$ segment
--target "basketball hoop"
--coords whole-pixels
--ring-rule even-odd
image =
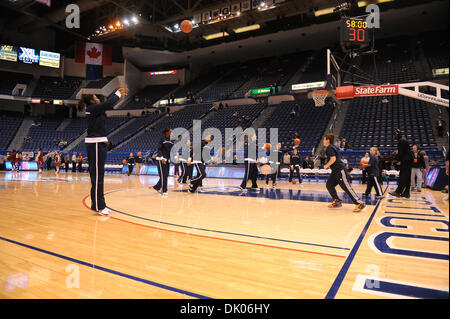
[[[325,101],[329,93],[329,91],[327,90],[315,90],[311,92],[312,100],[313,98],[316,107],[320,107],[325,105]]]

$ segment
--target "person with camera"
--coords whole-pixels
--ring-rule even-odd
[[[410,146],[407,140],[403,136],[403,132],[397,128],[394,132],[394,137],[398,142],[398,148],[395,159],[399,167],[399,173],[398,184],[397,189],[393,192],[388,193],[393,196],[400,197],[410,198],[411,172],[412,168],[411,163],[412,156]]]
[[[79,111],[85,110],[86,117],[88,124],[87,134],[85,141],[87,151],[89,167],[89,171],[91,182],[91,190],[90,194],[91,200],[91,209],[98,212],[101,215],[109,215],[110,211],[106,206],[104,195],[104,169],[108,150],[111,146],[107,138],[106,121],[106,111],[112,109],[115,103],[127,93],[128,89],[126,88],[119,88],[109,99],[104,102],[100,102],[100,100],[96,95],[88,94],[83,95],[79,103]]]

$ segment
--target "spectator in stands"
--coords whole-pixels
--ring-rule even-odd
[[[271,85],[270,86],[269,93],[270,91],[269,95],[273,95],[274,91],[274,87]]]
[[[422,184],[423,171],[425,168],[425,162],[422,155],[420,153],[417,145],[413,145],[412,149],[413,149],[412,167],[411,172],[411,191],[417,190],[417,192],[421,192]]]
[[[346,150],[347,148],[347,142],[345,138],[344,137],[341,141],[340,145],[340,149],[342,150]]]
[[[422,156],[424,160],[425,165],[425,169],[423,170],[422,183],[422,187],[425,187],[425,183],[426,175],[427,170],[430,168],[430,163],[429,158],[425,151],[421,151],[420,153]]]
[[[77,154],[75,151],[72,156],[72,172],[76,172],[77,155]]]
[[[0,170],[5,170],[5,156],[4,156],[0,154]]]
[[[325,148],[322,147],[320,151],[319,150],[320,164],[322,168],[325,165],[326,161],[326,153]]]
[[[291,119],[295,118],[296,117],[296,113],[295,108],[292,108],[289,115],[290,115]]]
[[[348,164],[348,160],[344,157],[346,156],[342,156],[341,159],[345,166],[345,164]]]
[[[309,165],[309,156],[305,156],[305,157],[302,163],[302,168],[305,169],[312,168]]]
[[[439,137],[443,137],[444,132],[445,122],[442,118],[442,116],[440,115],[437,120],[436,125],[437,132]]]
[[[339,148],[340,148],[341,142],[339,138],[337,138],[334,143],[335,146]]]

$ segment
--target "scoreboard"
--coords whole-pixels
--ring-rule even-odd
[[[61,57],[60,53],[53,52],[18,46],[19,47],[10,45],[0,44],[0,60],[23,63],[28,64],[35,64],[41,66],[55,68],[60,68]]]
[[[340,28],[341,32],[341,45],[348,49],[355,48],[360,48],[364,47],[369,46],[372,41],[373,35],[372,30],[368,26],[366,21],[364,18],[356,17],[343,17],[341,20],[341,24]]]

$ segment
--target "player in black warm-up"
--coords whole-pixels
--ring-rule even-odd
[[[324,166],[324,170],[325,169],[331,168],[331,173],[327,181],[326,186],[329,192],[333,199],[333,201],[328,207],[332,208],[341,207],[342,205],[342,200],[338,196],[335,188],[338,184],[352,200],[356,206],[353,212],[359,212],[366,207],[364,202],[360,200],[355,192],[352,188],[348,180],[346,171],[343,162],[341,161],[339,149],[334,144],[334,138],[335,138],[333,134],[326,134],[323,141],[323,144],[326,148],[326,153],[328,161]]]
[[[205,163],[210,159],[208,155],[210,154],[211,148],[209,145],[211,138],[209,135],[205,140],[201,142],[201,152],[200,156],[193,153],[193,160],[192,162],[195,166],[197,171],[197,176],[191,180],[189,187],[189,192],[194,193],[197,189],[197,188],[202,186],[202,182],[206,175],[206,168]]]
[[[302,183],[302,179],[300,174],[300,170],[301,158],[299,154],[298,153],[298,149],[296,148],[294,148],[292,153],[290,156],[290,165],[289,182],[292,182],[294,171],[298,174],[297,175],[299,183]]]
[[[390,194],[397,197],[401,197],[410,198],[411,172],[412,168],[411,163],[412,157],[412,153],[408,141],[403,137],[403,133],[400,129],[396,129],[393,134],[395,139],[398,140],[398,150],[396,155],[396,159],[400,167],[398,183],[397,189],[393,192],[389,193]]]
[[[258,154],[251,154],[250,150],[256,150],[256,141],[257,137],[254,133],[247,141],[245,145],[247,148],[247,150],[243,152],[246,154],[245,163],[245,172],[243,180],[240,186],[241,191],[242,190],[246,189],[249,178],[252,182],[251,189],[257,189],[258,187],[257,182],[258,172],[256,156]]]
[[[368,177],[367,182],[367,187],[365,192],[365,196],[370,196],[371,190],[374,186],[376,193],[376,199],[383,198],[383,192],[381,186],[379,182],[379,176],[380,172],[379,167],[379,160],[377,154],[377,148],[373,146],[370,150],[369,161],[367,164],[363,164],[362,168],[366,168]]]
[[[274,151],[277,153],[277,161],[274,166],[276,170],[272,174],[268,174],[266,177],[266,185],[270,184],[269,183],[269,179],[273,180],[272,181],[272,187],[275,188],[276,186],[280,170],[280,166],[282,161],[283,153],[281,149],[282,144],[278,142],[277,146],[277,150]],[[272,161],[269,161],[269,164],[272,164]]]
[[[87,135],[85,139],[86,147],[88,156],[89,170],[91,182],[91,190],[90,194],[91,200],[91,208],[103,215],[109,215],[110,212],[106,205],[104,197],[104,168],[106,160],[108,148],[107,144],[108,142],[105,124],[106,118],[105,110],[111,110],[115,103],[127,92],[127,88],[121,88],[115,92],[115,94],[106,101],[101,103],[98,97],[94,95],[83,95],[78,107],[81,112],[84,108],[88,124]]]
[[[159,181],[152,188],[159,192],[162,191],[163,198],[168,196],[167,189],[168,178],[169,174],[170,162],[170,156],[171,150],[173,146],[173,142],[171,141],[172,129],[164,129],[162,132],[164,136],[161,140],[158,149],[156,158],[159,177]]]

